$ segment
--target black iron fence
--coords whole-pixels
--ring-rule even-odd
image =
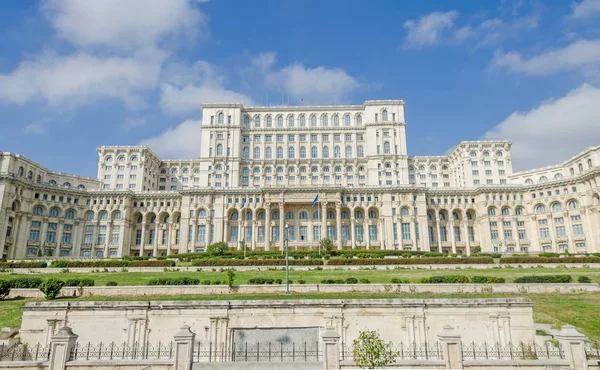
[[[0,345],[0,361],[47,361],[50,356],[50,346],[44,346],[38,343],[37,345],[31,345],[18,343],[13,345]]]
[[[401,342],[396,345],[394,343],[390,343],[390,348],[396,356],[396,361],[407,360],[426,360],[430,359],[435,360],[443,360],[443,353],[441,345],[437,342],[432,343],[426,342],[422,344],[417,344],[416,342],[408,343]],[[343,360],[353,360],[353,348],[351,344],[347,346],[347,343],[341,342],[340,359]]]
[[[560,346],[556,346],[548,341],[543,344],[535,343],[526,344],[522,342],[517,345],[510,343],[503,345],[499,343],[491,344],[485,342],[479,346],[473,342],[470,344],[462,343],[462,354],[463,360],[474,359],[519,359],[526,360],[549,359],[565,359],[565,355],[563,350]]]
[[[93,345],[90,343],[83,345],[77,343],[70,353],[70,360],[108,360],[131,359],[135,360],[140,359],[172,359],[174,355],[174,347],[172,342],[165,343],[159,342],[155,346],[148,343],[136,343],[132,345],[127,345],[127,343],[118,344],[113,342],[105,344],[101,342],[97,345]]]
[[[279,342],[234,342],[229,345],[223,343],[203,342],[199,342],[194,346],[193,362],[317,362],[322,361],[322,351],[318,342],[287,343]]]

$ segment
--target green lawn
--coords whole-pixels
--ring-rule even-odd
[[[439,270],[435,269],[395,268],[391,267],[387,270],[317,270],[303,271],[291,269],[290,274],[290,279],[295,282],[302,279],[309,283],[319,283],[324,279],[345,279],[349,277],[369,279],[371,283],[390,283],[392,278],[400,278],[415,281],[423,277],[443,275],[463,275],[472,276],[477,275],[503,277],[510,283],[517,277],[527,275],[542,275],[567,274],[572,275],[575,283],[578,276],[588,276],[596,283],[600,283],[600,268],[538,268],[534,266],[525,268],[457,269]],[[225,281],[226,274],[210,267],[204,267],[198,272],[162,272],[158,273],[142,272],[108,272],[86,273],[34,274],[23,275],[11,274],[1,274],[0,279],[12,279],[22,276],[46,278],[52,277],[64,280],[76,278],[90,278],[96,281],[96,285],[105,285],[109,281],[115,281],[120,285],[146,285],[150,279],[161,277],[169,278],[184,277],[191,277],[203,280],[218,280]],[[269,270],[265,267],[260,270],[244,271],[236,271],[235,284],[247,284],[249,279],[256,277],[285,279],[285,271],[280,268],[276,270]]]
[[[550,294],[465,294],[411,294],[343,293],[296,293],[289,296],[282,294],[243,294],[204,295],[162,296],[118,297],[94,297],[68,298],[64,300],[111,301],[146,300],[251,300],[274,299],[342,299],[393,298],[454,298],[529,297],[535,302],[534,311],[534,320],[538,323],[547,323],[558,326],[565,324],[572,324],[592,340],[600,341],[600,316],[597,311],[600,306],[600,294],[587,293],[583,294],[566,294],[562,295]],[[0,327],[20,327],[21,317],[20,309],[24,304],[35,301],[31,299],[16,299],[12,300],[0,301]]]

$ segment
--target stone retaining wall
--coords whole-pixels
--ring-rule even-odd
[[[321,267],[325,270],[358,270],[371,269],[382,270],[405,269],[425,269],[429,270],[460,269],[476,269],[509,268],[533,269],[538,267],[549,268],[600,268],[600,264],[596,263],[587,264],[575,263],[572,264],[549,263],[545,264],[473,264],[421,265],[355,265],[291,266],[289,270],[296,271],[304,271],[313,270],[317,267]],[[166,268],[169,270],[190,271],[188,272],[207,271],[232,268],[238,271],[246,271],[276,269],[281,270],[286,268],[282,266],[178,266]],[[64,268],[34,268],[28,269],[16,268],[9,271],[18,274],[46,274],[63,273]],[[69,272],[80,273],[89,273],[95,271],[121,272],[124,269],[120,267],[96,268],[87,268],[68,268]],[[164,272],[166,267],[126,267],[126,272]]]
[[[464,293],[500,293],[523,294],[542,294],[555,293],[559,294],[572,293],[600,293],[600,284],[573,284],[294,284],[290,285],[290,290],[294,293],[348,293],[352,292],[373,293],[437,293],[441,294]],[[285,285],[241,285],[230,288],[225,285],[214,286],[206,285],[182,286],[104,286],[82,287],[83,296],[95,296],[112,297],[121,296],[194,295],[238,293],[242,294],[263,293],[285,293]],[[44,298],[43,293],[37,289],[12,289],[8,298],[22,297],[29,298]],[[80,292],[78,287],[64,287],[61,292],[62,296],[79,296]]]

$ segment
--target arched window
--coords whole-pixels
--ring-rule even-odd
[[[530,178],[529,178],[525,180],[525,184],[532,184],[533,182],[534,181]]]
[[[556,173],[554,177],[555,180],[559,180],[563,178],[562,174],[560,173]]]
[[[322,157],[325,158],[329,158],[329,150],[328,146],[324,146],[322,149]]]
[[[268,128],[272,127],[272,118],[271,116],[267,116],[266,119],[266,127]]]
[[[218,115],[218,122],[219,124],[223,124],[224,122],[224,115],[221,111]]]
[[[469,220],[473,220],[473,214],[471,212],[467,212],[467,219]]]
[[[324,166],[322,170],[324,172],[329,172],[329,167],[328,166]]]
[[[552,204],[551,207],[552,212],[558,212],[562,211],[562,205],[560,203],[556,202]]]
[[[578,201],[574,200],[570,200],[568,203],[568,209],[575,209],[579,208],[579,205]]]
[[[313,146],[311,149],[311,158],[316,159],[318,155],[318,151],[316,146]]]
[[[314,166],[311,168],[311,173],[317,173],[318,171],[318,167]]]
[[[523,207],[517,207],[515,210],[515,214],[518,215],[523,215],[524,213]]]
[[[242,158],[245,159],[249,159],[249,149],[248,147],[244,147],[242,153]]]
[[[57,184],[58,183],[54,180],[50,180],[48,183],[51,185],[56,186]]]
[[[327,115],[323,115],[321,118],[321,124],[323,127],[327,127],[328,125],[328,117]]]
[[[497,150],[499,151],[496,151],[496,155],[497,157],[501,157],[503,156],[503,152],[501,150]]]
[[[483,154],[484,157],[489,157],[489,152],[488,151],[484,151]]]
[[[157,219],[156,215],[152,215],[150,219],[150,223],[154,223],[152,224],[156,223],[156,219]]]
[[[371,209],[368,213],[369,219],[373,219],[377,218],[377,212],[372,210]]]
[[[74,219],[75,217],[75,212],[72,210],[68,210],[65,214],[65,218],[68,219]]]
[[[446,217],[445,212],[440,212],[439,215],[439,220],[442,221],[446,220]]]
[[[100,211],[99,218],[101,220],[107,220],[108,218],[108,212],[104,211],[102,211],[101,213]]]
[[[384,109],[382,112],[381,117],[382,115],[382,121],[387,122],[388,120],[388,114],[387,110]]]
[[[261,126],[261,119],[259,115],[258,115],[254,117],[254,122],[255,128],[260,128]]]
[[[294,219],[294,213],[292,211],[288,211],[287,213],[286,211],[286,219],[290,220],[293,219]]]
[[[362,219],[364,218],[363,213],[363,212],[358,210],[356,211],[355,212],[355,219]]]
[[[28,171],[28,176],[26,177],[30,180],[34,179],[33,178],[33,173],[32,171]]]
[[[319,211],[314,211],[312,215],[312,218],[315,219],[319,219],[320,213],[319,215]]]
[[[206,218],[207,212],[206,210],[202,209],[201,208],[198,212],[198,218]]]
[[[42,216],[43,214],[43,208],[39,206],[38,206],[33,209],[33,215],[38,216]]]
[[[294,159],[295,157],[295,148],[293,147],[289,147],[288,150],[288,158],[290,159]]]
[[[58,217],[59,215],[59,209],[57,208],[51,208],[50,211],[49,216],[52,217]]]
[[[257,219],[260,220],[265,220],[265,213],[264,211],[260,211],[257,216]]]
[[[301,159],[306,158],[306,148],[304,147],[300,147],[300,157]]]
[[[18,171],[18,175],[19,177],[23,177],[24,175],[24,169],[23,167],[19,167]]]
[[[328,218],[326,219],[335,219],[335,212],[333,211],[327,211],[326,217]]]
[[[337,166],[336,165],[335,170],[336,173],[341,172],[341,166]]]
[[[348,219],[349,217],[349,212],[347,211],[342,211],[341,214],[341,218],[344,219]]]
[[[546,182],[548,180],[546,176],[542,176],[539,178],[539,182]]]
[[[280,215],[278,211],[274,211],[272,214],[272,220],[278,220],[280,219]]]
[[[271,159],[272,157],[272,151],[271,147],[267,147],[265,150],[265,158],[267,159]]]
[[[308,217],[308,215],[306,211],[301,211],[299,214],[299,219],[307,219]]]
[[[79,184],[77,188],[81,190],[84,190],[85,188],[86,187],[82,184]]]
[[[350,146],[346,146],[345,150],[345,154],[346,158],[352,158],[352,147]]]
[[[289,116],[288,119],[288,127],[293,128],[295,124],[294,121],[294,116]]]
[[[357,149],[357,155],[359,158],[363,158],[364,156],[364,150],[363,146],[358,146]]]
[[[143,216],[141,215],[140,214],[137,218],[137,223],[140,224],[143,222]]]
[[[222,144],[218,144],[216,148],[216,155],[219,156],[223,156],[223,148]]]
[[[245,219],[249,221],[253,219],[253,216],[251,211],[247,211],[245,214]]]
[[[384,142],[384,154],[390,154],[390,143],[388,142]]]
[[[587,161],[588,168],[592,168],[592,161],[593,160],[589,159]]]
[[[36,183],[40,183],[42,182],[42,178],[41,175],[38,174],[36,179]]]
[[[86,213],[86,218],[89,222],[90,221],[94,219],[94,212],[90,211]]]
[[[403,207],[401,210],[401,215],[404,216],[409,216],[410,212],[408,208],[407,207]]]
[[[63,186],[69,188],[71,187],[71,183],[69,182],[65,182],[64,181]]]
[[[277,127],[283,127],[283,118],[281,115],[277,117]]]
[[[117,210],[113,214],[113,220],[120,220],[121,218],[121,212]]]
[[[178,172],[179,171],[175,168],[174,167],[171,171],[171,174],[177,174]]]
[[[300,127],[305,127],[306,125],[306,120],[304,115],[301,115],[299,118],[299,123]]]
[[[507,207],[503,207],[501,211],[501,212],[503,216],[507,216],[510,215],[510,209]]]
[[[339,117],[336,113],[333,117],[333,126],[337,127],[338,125],[339,127]]]
[[[471,151],[470,153],[470,157],[475,158],[473,157],[477,157],[477,152],[475,151]]]
[[[540,204],[535,207],[535,213],[538,214],[542,214],[546,212],[545,207],[545,206]]]
[[[346,126],[350,126],[351,124],[351,118],[349,114],[346,114],[344,117],[344,125]]]
[[[455,220],[460,220],[459,216],[457,212],[452,212],[452,219]]]
[[[254,150],[254,154],[253,158],[256,159],[260,159],[260,149],[259,147],[255,147]]]
[[[362,116],[359,114],[358,114],[355,119],[356,123],[356,126],[362,126]]]
[[[119,162],[124,162],[126,161],[126,157],[124,156],[119,156],[118,159]]]
[[[239,216],[237,211],[233,211],[235,212],[232,212],[230,216],[230,220],[234,221],[238,220],[238,218]]]
[[[488,215],[491,216],[495,216],[496,214],[496,209],[494,207],[490,207],[489,209],[488,207]]]
[[[277,147],[277,158],[279,159],[283,159],[283,147]]]
[[[341,150],[339,146],[335,146],[334,149],[334,158],[340,158],[341,156]]]
[[[245,115],[244,118],[244,127],[248,129],[250,128],[250,117],[249,115]]]
[[[310,116],[310,123],[311,127],[315,127],[317,126],[317,122],[316,115],[314,115],[314,114]]]

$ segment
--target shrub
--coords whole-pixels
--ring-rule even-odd
[[[229,249],[228,248],[227,243],[223,242],[215,242],[217,243],[210,244],[207,248],[207,253],[214,256],[222,256],[227,253]]]
[[[279,278],[275,280],[275,284],[282,284],[283,280],[282,282],[282,279]]]
[[[78,279],[70,279],[66,281],[64,285],[68,287],[76,287],[80,285],[80,280]]]
[[[363,278],[359,280],[360,284],[370,284],[370,280],[365,278]]]
[[[348,284],[356,284],[358,283],[358,279],[357,279],[353,277],[348,277],[350,278],[346,278],[345,283]]]
[[[335,249],[335,247],[333,243],[330,239],[326,238],[325,238],[320,241],[320,246],[321,250],[328,252],[330,252]]]
[[[60,292],[65,283],[62,281],[54,278],[50,278],[42,283],[39,288],[44,294],[46,299],[51,300],[56,298]]]
[[[248,259],[244,260],[230,259],[194,259],[192,262],[192,266],[285,266],[285,260],[278,259],[268,260],[252,260]],[[323,265],[323,260],[305,260],[289,260],[289,266],[298,265],[303,265],[307,266],[316,265]]]
[[[42,261],[35,262],[31,261],[19,261],[17,262],[0,262],[0,268],[46,268],[47,266],[46,262]]]
[[[23,277],[19,277],[21,278],[17,278],[10,281],[12,290],[13,289],[38,289],[42,283],[44,281],[43,280],[39,278]]]
[[[213,282],[212,280],[212,285],[221,285],[221,281],[219,280],[214,280]]]
[[[391,281],[391,283],[396,284],[405,284],[409,283],[409,280],[407,279],[396,278],[392,278]]]
[[[4,280],[0,280],[0,299],[4,299],[5,298],[9,295],[11,287],[11,285],[9,281]]]
[[[386,343],[385,341],[381,339],[378,332],[373,330],[367,330],[359,332],[359,338],[354,340],[352,346],[352,352],[354,361],[360,369],[366,368],[371,369],[386,367],[388,364],[394,363],[399,354],[394,349],[391,342]]]
[[[540,257],[558,257],[561,255],[558,253],[548,252],[544,252],[537,255]]]
[[[89,267],[98,267],[102,268],[113,267],[171,267],[175,266],[175,261],[169,260],[109,260],[87,261],[78,261],[56,260],[50,264],[50,268],[66,268]]]
[[[580,283],[590,283],[592,282],[590,278],[586,276],[578,276],[577,281]]]
[[[303,279],[299,279],[298,282],[300,284],[305,284],[306,282],[307,281]]]
[[[106,286],[118,286],[118,283],[114,281],[108,281],[106,284]]]
[[[211,281],[209,280],[204,280],[200,283],[203,285],[211,285]]]
[[[177,278],[163,278],[151,279],[148,283],[148,285],[197,285],[200,283],[199,279],[186,277],[179,277]]]
[[[506,283],[505,278],[500,277],[484,276],[475,276],[471,277],[471,283],[484,284],[485,284]]]
[[[343,284],[346,282],[342,279],[325,279],[321,281],[321,284]]]
[[[440,284],[444,284],[448,283],[450,284],[459,283],[469,283],[469,279],[467,276],[457,275],[447,275],[445,276],[434,276],[426,278],[423,278],[418,281],[421,283]]]
[[[525,276],[519,277],[514,280],[515,283],[568,283],[572,282],[572,277],[569,275],[533,275],[531,276]]]
[[[437,258],[409,258],[387,259],[347,259],[333,258],[328,261],[328,265],[404,265],[427,264],[492,264],[494,260],[490,257],[465,258],[435,257]]]
[[[600,263],[600,257],[591,256],[573,257],[540,257],[526,256],[520,257],[505,257],[500,259],[500,264],[509,264],[546,263],[566,263],[564,264],[573,263]]]
[[[232,269],[228,269],[226,273],[226,282],[229,287],[231,287],[234,285],[235,273]]]

